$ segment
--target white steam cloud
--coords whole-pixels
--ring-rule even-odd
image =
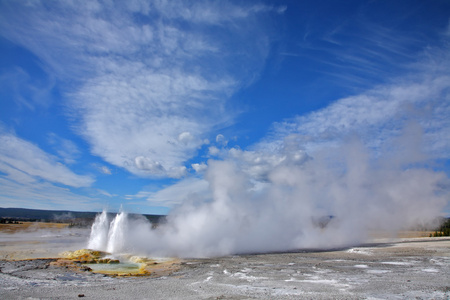
[[[415,155],[417,149],[410,147],[397,154],[378,156],[372,155],[358,139],[351,139],[339,147],[316,153],[312,158],[289,142],[277,155],[237,150],[230,151],[230,158],[222,161],[210,160],[205,175],[211,195],[209,201],[190,199],[185,201],[170,214],[166,223],[154,229],[143,219],[135,220],[122,213],[100,233],[94,229],[99,223],[99,218],[94,226],[91,245],[103,235],[107,241],[100,244],[97,248],[114,252],[131,252],[149,255],[166,256],[199,257],[244,253],[293,250],[304,248],[328,248],[351,245],[366,241],[371,230],[395,231],[416,226],[430,226],[448,202],[448,189],[449,181],[446,175],[423,166],[423,156]]]

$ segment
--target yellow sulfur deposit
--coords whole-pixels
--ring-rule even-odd
[[[110,254],[106,252],[88,249],[79,249],[81,250],[71,251],[67,251],[61,254],[64,257],[68,259],[82,263],[119,263],[119,260],[109,258],[105,258],[105,256],[110,255]]]

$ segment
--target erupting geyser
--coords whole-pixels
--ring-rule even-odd
[[[145,217],[138,215],[131,217],[125,212],[122,211],[113,218],[109,218],[107,211],[103,211],[101,214],[97,215],[91,229],[91,233],[88,243],[88,249],[98,250],[115,254],[126,253],[130,252],[136,254],[138,250],[136,240],[138,240],[140,236],[145,235],[145,232],[150,232],[151,228],[151,224]]]
[[[88,244],[88,248],[91,249],[105,251],[111,253],[118,253],[125,250],[125,240],[127,233],[128,227],[127,214],[124,212],[118,213],[112,221],[109,220],[107,211],[103,211],[101,214],[97,215],[91,229],[91,233],[90,238]]]
[[[97,250],[106,251],[107,245],[108,245],[109,225],[108,215],[106,211],[103,211],[101,214],[97,215],[93,224],[91,230],[90,238],[88,244],[88,248]]]
[[[124,246],[125,238],[127,234],[126,232],[128,229],[127,214],[124,212],[122,212],[116,216],[110,224],[110,228],[108,234],[108,239],[106,251],[111,253],[115,253],[124,250]]]

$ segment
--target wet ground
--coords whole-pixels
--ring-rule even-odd
[[[421,238],[404,241],[387,242],[331,251],[306,251],[294,253],[284,253],[230,256],[218,258],[185,260],[177,271],[172,274],[155,278],[141,277],[114,278],[86,271],[72,269],[53,265],[51,259],[44,259],[20,261],[0,261],[0,299],[70,299],[77,298],[106,299],[450,299],[450,238]]]

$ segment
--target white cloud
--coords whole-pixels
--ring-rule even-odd
[[[273,171],[273,169],[281,165],[286,165],[295,166],[300,165],[310,159],[306,152],[300,149],[294,149],[289,147],[289,143],[285,143],[284,148],[277,152],[253,151],[245,151],[238,149],[230,149],[228,152],[228,159],[235,161],[239,165],[240,169],[250,177],[258,181],[266,181],[269,173]]]
[[[211,146],[208,148],[209,154],[209,155],[214,156],[218,155],[220,152],[220,151],[217,147],[213,146]]]
[[[216,141],[217,143],[222,145],[225,146],[229,143],[228,142],[225,137],[224,135],[220,134],[219,133],[216,137]]]
[[[111,169],[106,166],[102,166],[99,168],[102,173],[107,175],[111,175],[112,173]]]
[[[51,145],[52,145],[59,156],[63,159],[66,164],[72,164],[76,162],[76,160],[80,155],[80,151],[74,142],[71,141],[60,137],[54,133],[50,133],[48,136],[48,140]]]
[[[178,136],[178,140],[183,143],[186,144],[187,144],[192,141],[194,140],[194,138],[191,134],[190,132],[183,132]]]
[[[109,198],[119,196],[115,194],[110,194],[110,193],[104,190],[100,189],[96,189],[97,192],[102,195],[109,197]]]
[[[59,77],[76,83],[66,95],[70,101],[70,109],[76,118],[78,132],[90,143],[92,153],[102,158],[109,163],[123,168],[137,175],[159,177],[180,175],[186,161],[193,156],[213,129],[230,124],[234,115],[224,109],[226,99],[237,89],[253,80],[261,69],[269,50],[269,37],[264,31],[264,24],[259,15],[277,13],[277,8],[254,5],[239,7],[227,2],[222,3],[208,2],[191,4],[184,1],[176,2],[155,2],[150,5],[145,1],[133,1],[132,4],[98,4],[58,2],[54,3],[51,11],[39,3],[29,7],[16,3],[2,3],[3,17],[0,21],[0,32],[3,36],[33,52]],[[180,25],[180,18],[193,26]],[[111,5],[116,6],[114,16],[109,10]],[[195,26],[199,21],[203,26]]]
[[[154,192],[142,191],[135,195],[128,195],[126,199],[145,198],[151,206],[158,206],[173,207],[185,202],[189,202],[192,201],[200,203],[209,199],[210,199],[209,185],[206,180],[193,177],[189,177],[181,180],[174,184]]]
[[[28,183],[38,181],[40,179],[73,187],[83,187],[90,186],[94,181],[93,177],[85,175],[79,175],[74,173],[65,166],[59,163],[57,158],[45,152],[35,145],[29,142],[19,138],[12,134],[0,131],[0,171],[6,173],[6,177],[10,178],[18,182]]]
[[[204,172],[207,168],[207,165],[205,163],[197,164],[199,163],[195,163],[191,165],[194,170],[198,173]]]
[[[186,3],[186,1],[160,1],[155,3],[155,5],[160,12],[165,16],[169,18],[180,18],[190,22],[212,24],[221,26],[236,22],[236,20],[252,17],[256,13],[270,12],[283,13],[287,8],[283,6],[279,7],[275,7],[258,4],[245,5],[241,6],[232,5],[231,3],[222,1],[223,2],[197,1],[190,3]]]

